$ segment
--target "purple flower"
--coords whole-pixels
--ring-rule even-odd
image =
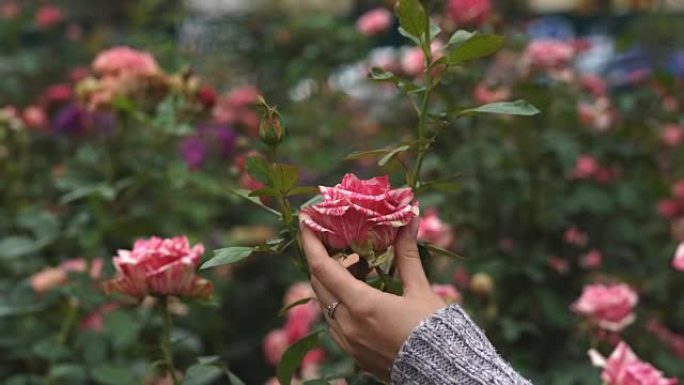
[[[75,104],[71,104],[65,106],[59,110],[53,120],[52,125],[54,131],[58,134],[63,134],[76,136],[84,134],[87,129],[87,112],[81,107]]]
[[[180,153],[188,167],[192,169],[199,169],[203,164],[206,157],[206,145],[202,138],[196,135],[185,138],[180,145]]]

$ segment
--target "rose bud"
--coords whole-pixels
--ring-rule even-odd
[[[484,297],[489,296],[494,289],[494,282],[490,275],[486,273],[477,273],[471,278],[470,285],[470,289],[475,293],[479,295]]]
[[[263,142],[270,146],[276,146],[280,144],[284,137],[284,129],[278,112],[273,108],[267,106],[266,112],[262,115],[259,127],[259,136]]]
[[[156,296],[180,296],[200,298],[209,297],[213,291],[212,284],[208,281],[195,275],[195,271],[205,250],[202,244],[198,244],[191,248],[185,236],[164,239],[155,237],[136,241],[132,250],[119,250],[117,256],[112,259],[118,273],[116,277],[105,283],[104,288],[107,293],[117,292],[141,299],[147,295]]]
[[[341,183],[333,187],[319,186],[323,198],[322,202],[302,209],[299,216],[302,223],[313,231],[329,249],[338,250],[350,249],[366,259],[371,266],[375,266],[381,259],[377,257],[385,253],[394,242],[399,229],[409,224],[419,213],[418,204],[410,188],[391,189],[387,175],[366,180],[360,180],[353,174],[346,174]]]

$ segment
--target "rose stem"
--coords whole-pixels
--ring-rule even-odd
[[[171,376],[173,385],[178,385],[180,384],[175,371],[175,368],[173,359],[171,339],[172,321],[172,316],[169,309],[169,297],[160,297],[160,303],[163,321],[162,336],[160,344],[166,368],[170,375]]]

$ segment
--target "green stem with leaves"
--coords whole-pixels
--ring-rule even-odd
[[[160,347],[163,355],[163,360],[167,371],[171,377],[173,385],[180,385],[180,383],[176,373],[173,357],[171,336],[172,326],[172,316],[169,307],[169,297],[160,298],[160,305],[163,321],[162,334],[160,343]]]
[[[420,175],[425,155],[429,149],[430,143],[423,143],[426,138],[427,140],[427,122],[429,107],[430,95],[434,89],[433,80],[431,75],[432,65],[432,58],[430,45],[430,41],[428,38],[428,47],[425,51],[425,65],[426,67],[424,85],[425,83],[425,90],[418,115],[418,155],[413,172],[409,179],[408,183],[414,191],[420,184]]]

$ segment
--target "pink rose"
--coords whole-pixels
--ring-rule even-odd
[[[38,10],[35,16],[35,22],[38,27],[43,28],[49,28],[55,25],[60,23],[64,18],[62,11],[58,8],[54,6],[50,5],[42,5]]]
[[[661,140],[666,146],[671,147],[676,147],[681,143],[684,138],[684,128],[678,125],[673,124],[669,124],[664,126],[661,135]]]
[[[674,258],[672,262],[672,265],[674,269],[680,271],[684,271],[684,243],[680,243],[677,248],[675,252]]]
[[[467,288],[469,286],[471,277],[467,269],[463,267],[458,267],[454,272],[452,278],[454,283],[458,288],[463,289]]]
[[[27,127],[37,129],[41,129],[46,127],[48,123],[48,119],[46,114],[44,110],[37,106],[29,106],[23,111],[22,118]]]
[[[448,304],[457,303],[461,304],[462,300],[461,293],[453,286],[448,284],[442,285],[435,284],[431,286],[434,293],[436,294],[444,301]]]
[[[117,302],[111,302],[103,305],[99,307],[85,316],[80,322],[79,326],[81,330],[91,330],[97,332],[101,332],[104,328],[104,316],[109,313],[121,307],[121,304]]]
[[[62,262],[59,266],[46,268],[30,277],[30,282],[31,286],[36,293],[42,293],[50,290],[60,285],[67,283],[68,279],[69,273],[84,273],[87,268],[87,263],[83,258],[72,259]],[[101,276],[103,265],[102,259],[98,258],[92,261],[90,271],[90,278],[97,281]]]
[[[367,12],[360,16],[356,23],[356,27],[359,32],[360,33],[365,36],[373,36],[387,31],[391,26],[393,21],[391,12],[384,8],[377,8]]]
[[[594,131],[599,133],[608,131],[618,120],[619,118],[617,111],[613,106],[611,101],[605,97],[600,97],[590,103],[586,102],[580,102],[577,107],[578,117],[579,120],[582,125],[593,128]]]
[[[48,88],[42,93],[41,98],[47,103],[60,103],[69,101],[73,96],[73,91],[71,86],[67,84],[56,84]]]
[[[602,260],[602,256],[601,252],[595,249],[591,249],[587,254],[583,255],[580,259],[580,265],[584,268],[588,269],[592,269],[600,267]]]
[[[401,58],[401,69],[406,75],[415,76],[422,74],[425,68],[425,57],[421,48],[417,47],[413,47],[404,51]],[[437,60],[441,55],[439,51],[442,47],[442,42],[434,41],[431,46],[433,60]]]
[[[481,83],[476,86],[474,93],[474,99],[476,103],[481,104],[487,104],[491,103],[504,101],[510,98],[511,94],[510,88],[504,86],[497,88],[491,88],[483,83]]]
[[[547,260],[547,264],[551,269],[555,271],[559,274],[566,274],[569,270],[569,265],[568,261],[560,257],[556,256],[550,256]]]
[[[596,175],[600,168],[598,161],[592,156],[586,154],[582,154],[577,158],[574,171],[573,170],[572,176],[576,179],[590,179]]]
[[[607,86],[605,81],[600,77],[595,75],[588,74],[580,76],[580,81],[582,88],[592,94],[596,97],[601,97],[606,95],[607,91]]]
[[[448,224],[444,223],[438,216],[436,209],[428,209],[425,216],[420,218],[419,229],[418,228],[417,238],[423,240],[430,242],[439,247],[447,249],[453,246],[454,240],[454,235],[452,227]]]
[[[573,226],[567,229],[564,234],[564,240],[566,243],[580,247],[585,247],[588,241],[588,237],[586,233]]]
[[[490,0],[450,0],[448,4],[448,14],[455,23],[459,25],[467,25],[480,26],[488,20],[492,11],[492,5]]]
[[[96,73],[105,76],[119,77],[126,76],[143,76],[156,74],[159,70],[158,64],[154,58],[149,52],[141,51],[125,46],[120,46],[109,49],[98,54],[93,63],[93,68]]]
[[[11,1],[0,4],[0,17],[7,19],[11,19],[17,16],[21,12],[21,8],[15,1]]]
[[[118,292],[132,296],[140,299],[147,295],[164,296],[209,297],[213,290],[210,282],[195,275],[195,271],[204,252],[203,244],[198,244],[191,249],[186,236],[181,236],[172,238],[164,239],[157,237],[153,237],[136,241],[132,250],[119,250],[117,256],[112,259],[118,273],[116,277],[106,282],[105,289],[106,293]]]
[[[309,282],[297,282],[290,286],[286,293],[284,297],[283,305],[286,306],[301,300],[308,298],[315,298],[315,294]]]
[[[679,381],[674,378],[665,378],[662,372],[658,370],[651,365],[641,361],[625,342],[620,342],[605,363],[604,369],[601,375],[601,379],[608,385],[676,385]]]
[[[680,199],[684,199],[684,180],[680,180],[676,182],[672,188],[672,194],[675,198]]]
[[[620,331],[634,320],[633,310],[638,302],[638,297],[635,291],[625,284],[617,284],[611,285],[596,284],[584,286],[582,296],[570,307],[573,311],[597,322],[600,327],[612,331]]]
[[[288,338],[284,330],[280,329],[276,329],[268,333],[264,338],[262,345],[263,352],[265,360],[271,365],[277,366],[282,356],[289,346]]]
[[[574,49],[573,44],[558,40],[541,39],[530,42],[526,48],[525,55],[533,66],[546,69],[556,69],[568,65],[574,55]]]
[[[333,187],[319,186],[324,202],[301,209],[300,220],[318,235],[325,245],[332,249],[343,250],[349,248],[373,263],[374,257],[386,252],[389,246],[393,245],[399,228],[405,226],[419,214],[418,204],[410,188],[391,189],[387,175],[366,180],[360,180],[353,174],[346,174],[341,183]]]
[[[320,308],[316,303],[311,302],[291,308],[288,312],[286,322],[284,326],[284,331],[287,337],[288,343],[293,343],[304,337],[310,333],[314,324],[317,320],[320,313]]]
[[[681,207],[680,203],[676,200],[672,199],[665,199],[660,201],[659,201],[657,205],[657,209],[660,215],[667,219],[671,219],[679,215],[681,211]]]

